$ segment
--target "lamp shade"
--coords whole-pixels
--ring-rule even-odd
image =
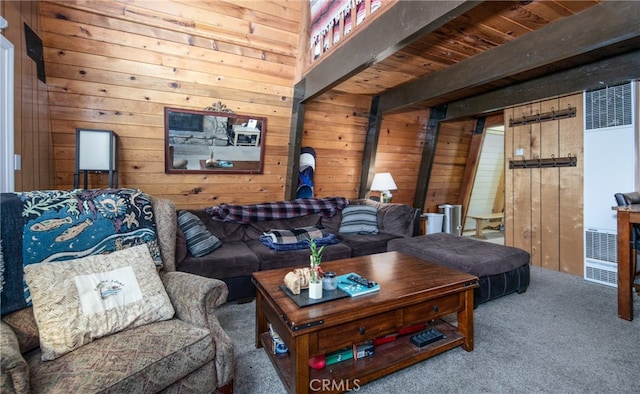
[[[379,173],[375,174],[371,188],[372,191],[384,191],[397,190],[397,187],[391,174],[387,172],[385,173]]]
[[[76,129],[76,167],[74,177],[74,188],[79,187],[80,173],[84,171],[84,188],[87,188],[88,180],[87,171],[105,172],[109,172],[109,187],[117,187],[118,155],[118,142],[117,136],[113,131],[109,130]]]
[[[116,135],[112,131],[102,130],[91,130],[77,129],[77,156],[78,154],[77,164],[79,170],[114,170],[117,164],[115,154],[116,140]]]

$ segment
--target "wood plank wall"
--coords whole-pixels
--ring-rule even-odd
[[[583,102],[581,93],[569,96],[505,109],[505,243],[529,251],[531,255],[531,264],[546,268],[583,276],[583,124]],[[577,167],[570,167],[535,169],[509,169],[509,160],[557,157],[564,157],[570,154],[578,157]],[[568,105],[577,109],[576,117],[552,121],[509,127],[508,121],[522,116],[548,112],[552,109],[565,109]],[[514,156],[516,148],[524,148],[524,157]]]
[[[40,26],[38,2],[10,1],[3,1],[0,10],[0,14],[8,21],[9,27],[2,32],[5,36],[14,46],[14,148],[15,154],[21,156],[21,170],[15,171],[15,191],[27,191],[54,188],[54,168],[52,142],[49,114],[48,98],[45,84],[38,79],[36,64],[27,54],[24,26],[25,22],[36,34],[42,37]]]
[[[359,186],[368,118],[372,98],[365,96],[343,94],[331,91],[320,96],[305,106],[304,128],[301,147],[312,147],[316,153],[316,167],[314,177],[314,186],[315,197],[341,196],[352,199],[358,196]]]
[[[56,162],[56,187],[72,188],[75,163],[75,131],[77,127],[113,130],[120,138],[119,178],[121,187],[136,187],[155,195],[172,199],[179,208],[201,208],[221,203],[253,203],[278,200],[284,198],[292,98],[297,54],[299,19],[303,2],[261,1],[225,1],[207,2],[204,9],[199,1],[162,1],[162,8],[155,2],[121,1],[61,1],[41,2],[41,14]],[[252,114],[268,118],[264,173],[257,175],[169,175],[164,173],[164,107],[202,109],[219,101],[239,114]],[[107,175],[90,176],[90,187],[106,187]]]
[[[442,204],[461,204],[462,197],[461,192],[463,187],[462,182],[464,177],[469,155],[474,127],[476,123],[475,118],[457,121],[443,122],[440,126],[435,154],[423,212],[439,212],[438,206]]]
[[[345,94],[332,91],[306,105],[302,147],[309,146],[316,150],[315,197],[342,196],[353,199],[359,195],[359,187],[371,99],[367,96]],[[383,116],[375,164],[375,172],[391,172],[398,187],[393,193],[393,202],[412,205],[416,187],[428,117],[428,111],[418,111]]]
[[[429,111],[418,111],[384,115],[382,120],[375,164],[375,172],[390,172],[399,190],[392,191],[392,202],[413,205],[426,133]]]

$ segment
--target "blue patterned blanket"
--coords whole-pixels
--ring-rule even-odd
[[[294,250],[309,249],[309,244],[308,240],[301,240],[296,242],[288,243],[282,243],[274,242],[272,238],[263,234],[259,239],[265,245],[271,249],[278,251],[287,251]],[[324,236],[315,239],[316,246],[321,246],[335,244],[340,242],[339,238],[334,234],[329,233]]]
[[[157,266],[161,267],[162,262],[157,242],[156,227],[150,197],[137,189],[114,189],[84,190],[78,189],[8,193],[1,193],[1,243],[3,278],[1,301],[2,315],[31,305],[30,293],[23,279],[23,267],[28,264],[69,260],[97,254],[105,254],[139,244],[147,243]]]

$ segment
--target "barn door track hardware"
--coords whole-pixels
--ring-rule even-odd
[[[574,117],[576,116],[576,107],[571,107],[569,103],[568,108],[560,110],[556,110],[552,107],[550,112],[541,113],[537,112],[536,114],[532,115],[526,115],[523,113],[521,118],[512,119],[511,117],[509,120],[509,126],[512,127],[534,123],[557,120]]]
[[[573,155],[573,157],[570,152],[567,157],[560,157],[556,158],[552,154],[550,158],[541,158],[537,155],[534,159],[516,160],[509,160],[509,169],[532,168],[544,168],[567,167],[575,167],[577,164],[577,156]]]

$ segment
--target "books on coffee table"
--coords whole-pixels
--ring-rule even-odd
[[[353,297],[359,296],[376,292],[380,291],[380,284],[371,281],[372,286],[369,286],[357,283],[348,279],[352,275],[361,278],[361,276],[352,272],[347,274],[341,275],[337,277],[338,284],[338,288]]]

